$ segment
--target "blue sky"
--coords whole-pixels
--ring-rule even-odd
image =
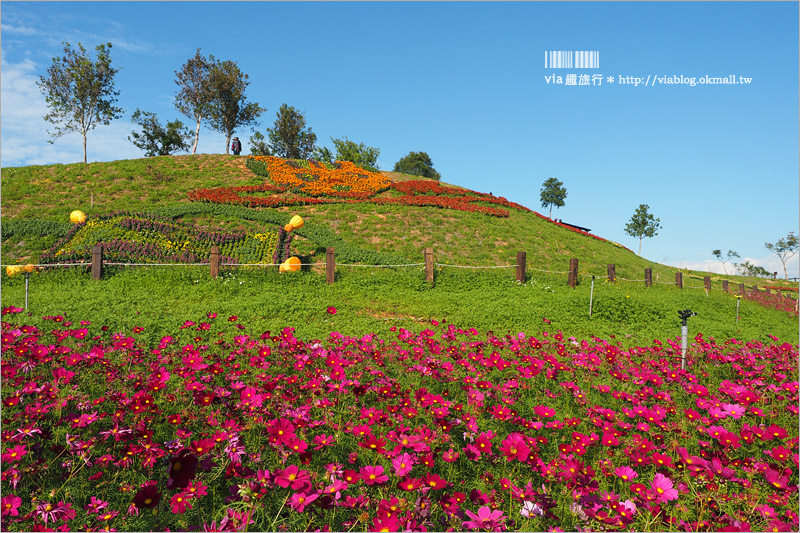
[[[541,183],[551,176],[560,179],[568,190],[566,205],[552,214],[636,250],[639,242],[623,232],[638,204],[648,204],[663,226],[658,236],[643,241],[642,256],[661,263],[722,272],[710,251],[735,249],[743,258],[783,274],[779,260],[763,246],[799,229],[798,2],[446,2],[442,3],[242,2],[1,2],[2,81],[0,106],[1,166],[79,162],[82,158],[80,135],[68,135],[49,145],[46,103],[35,83],[67,41],[92,49],[101,42],[112,42],[112,62],[121,69],[115,80],[124,117],[88,133],[88,155],[91,162],[141,157],[143,153],[126,140],[133,127],[129,117],[136,108],[157,113],[162,122],[178,118],[195,127],[174,108],[175,74],[197,48],[222,60],[233,59],[250,78],[248,98],[266,108],[259,131],[271,126],[282,102],[303,110],[320,144],[332,147],[331,138],[346,137],[380,149],[379,167],[388,170],[409,151],[427,151],[444,181],[505,197],[546,214],[539,201]],[[545,69],[546,50],[598,50],[600,69]],[[752,82],[738,85],[619,84],[619,78],[706,77],[746,76]],[[546,75],[602,74],[601,85],[548,85]],[[203,127],[197,152],[223,153],[223,136]],[[249,128],[238,132],[248,153]],[[798,276],[798,256],[794,256],[790,276]]]

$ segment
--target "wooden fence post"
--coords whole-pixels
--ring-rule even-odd
[[[704,279],[704,284],[706,291],[710,292],[711,288],[711,280],[710,276],[705,276]]]
[[[740,295],[744,295],[745,291],[745,287],[744,283],[740,283],[739,286],[739,293]]]
[[[91,252],[92,259],[91,270],[91,274],[92,278],[96,280],[100,280],[102,274],[103,252],[103,248],[101,244],[96,244],[98,245],[93,246]]]
[[[728,281],[729,280],[722,280],[722,291],[726,293],[729,292]]]
[[[433,253],[432,248],[428,247],[424,249],[424,260],[425,264],[426,280],[429,284],[433,285],[434,281],[434,274]]]
[[[220,251],[219,246],[215,245],[211,247],[210,264],[210,274],[213,279],[217,278],[219,274],[220,256]]]
[[[648,287],[652,286],[652,269],[650,268],[646,268],[645,271],[645,286]]]
[[[568,285],[573,288],[577,286],[578,270],[578,261],[577,257],[570,260],[570,267],[568,279]]]
[[[777,289],[777,296],[778,298],[782,298],[782,291],[781,289]]]
[[[677,287],[677,288],[682,289],[683,287],[683,282],[682,273],[680,272],[676,272],[675,279],[675,283]]]
[[[334,247],[326,247],[326,276],[327,284],[333,284],[335,279],[335,262]]]
[[[771,290],[770,287],[766,287],[765,290],[766,294],[771,294]]]
[[[616,278],[615,277],[615,264],[608,264],[607,267],[607,271],[608,281],[614,283]]]
[[[516,282],[525,283],[526,281],[526,252],[520,250],[517,254]]]

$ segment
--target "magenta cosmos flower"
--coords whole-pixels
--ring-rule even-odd
[[[631,468],[627,466],[622,466],[615,469],[614,473],[620,478],[625,481],[630,481],[638,477],[638,473]]]
[[[366,466],[361,468],[359,472],[360,477],[366,485],[381,484],[388,481],[388,476],[384,474],[384,470],[382,466],[379,465],[375,466]]]
[[[656,501],[659,503],[664,503],[668,501],[678,499],[678,492],[675,488],[674,490],[672,481],[664,475],[657,473],[651,483],[651,488],[656,494]]]
[[[498,510],[492,511],[490,507],[486,506],[483,506],[479,508],[477,515],[468,510],[464,510],[471,520],[462,522],[464,527],[470,529],[494,529],[500,526],[500,521],[503,517],[503,511]]]
[[[0,508],[2,516],[18,516],[19,514],[18,508],[19,508],[22,502],[21,498],[13,494],[8,494],[10,495],[3,496],[0,502]]]

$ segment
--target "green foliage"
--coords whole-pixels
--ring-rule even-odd
[[[253,125],[257,125],[259,117],[265,110],[256,103],[247,101],[245,92],[249,83],[249,76],[241,71],[234,61],[228,60],[214,63],[210,70],[210,82],[213,93],[213,98],[208,106],[208,113],[209,123],[212,128],[226,136],[226,155],[229,151],[230,139],[237,128]]]
[[[441,176],[433,167],[433,163],[429,155],[424,152],[411,152],[399,160],[394,167],[394,172],[399,172],[407,174],[426,177],[431,179],[440,180]]]
[[[542,184],[540,197],[542,207],[550,207],[549,217],[552,218],[552,206],[561,207],[565,205],[564,201],[567,196],[567,191],[562,182],[552,177],[549,178]]]
[[[530,271],[526,284],[515,283],[513,272],[505,269],[478,271],[444,267],[436,273],[436,287],[428,288],[421,267],[381,268],[337,267],[336,282],[327,286],[324,275],[316,272],[278,273],[276,267],[222,267],[220,279],[210,279],[208,267],[106,267],[102,283],[95,282],[83,267],[32,275],[29,306],[35,316],[64,314],[68,317],[83,316],[91,310],[94,324],[109,322],[128,327],[141,326],[157,341],[191,316],[202,317],[210,310],[250,321],[255,329],[278,331],[287,326],[295,327],[297,336],[304,339],[325,338],[333,331],[362,336],[366,331],[389,336],[391,326],[414,327],[431,318],[444,319],[458,327],[474,327],[501,335],[523,331],[534,336],[541,331],[563,331],[566,336],[611,338],[625,346],[679,338],[681,332],[677,310],[689,308],[699,314],[689,321],[690,336],[768,340],[767,334],[796,343],[797,319],[791,315],[741,299],[739,322],[735,322],[736,297],[713,289],[707,297],[703,290],[655,285],[648,288],[635,282],[595,283],[592,318],[588,318],[590,283],[583,283],[574,289],[566,286],[566,277]],[[2,273],[2,306],[20,305],[24,298],[24,280],[19,275],[11,278]],[[338,308],[335,318],[325,315],[327,305]],[[337,264],[345,262],[336,249]]]
[[[331,139],[336,149],[336,154],[335,159],[341,161],[351,161],[360,167],[374,172],[378,171],[377,164],[377,160],[380,153],[380,149],[367,146],[363,143],[356,143],[345,138],[339,139]]]
[[[202,56],[198,47],[195,55],[187,60],[180,71],[175,71],[177,84],[179,88],[175,103],[177,109],[183,114],[196,122],[196,131],[192,150],[192,154],[196,153],[199,136],[200,125],[203,119],[207,117],[210,110],[210,105],[214,98],[214,91],[211,81],[211,68],[216,62],[212,54],[208,58]]]
[[[786,237],[782,238],[775,243],[765,243],[766,248],[777,255],[781,261],[785,272],[785,279],[788,279],[788,272],[786,266],[787,260],[796,254],[798,250],[798,237],[792,232],[790,232]]]
[[[91,259],[91,248],[98,243],[103,243],[105,260],[114,262],[159,263],[165,262],[194,263],[208,261],[212,245],[218,245],[223,262],[252,263],[269,264],[283,260],[280,252],[284,237],[283,229],[273,225],[268,229],[256,233],[204,231],[187,224],[152,215],[125,214],[108,215],[90,219],[42,255],[42,263],[56,262],[87,261]]]
[[[651,238],[658,234],[657,230],[661,228],[660,223],[660,219],[656,218],[648,212],[649,206],[645,204],[640,204],[628,223],[625,228],[625,232],[632,237],[639,238],[639,248],[638,255],[641,255],[641,243],[643,237]]]
[[[330,149],[326,147],[316,147],[311,157],[313,159],[319,161],[323,163],[334,164],[334,156]]]
[[[315,255],[319,258],[319,262],[324,263],[324,255],[327,247],[334,247],[337,263],[384,265],[399,264],[405,264],[409,262],[407,258],[399,254],[379,252],[351,244],[331,230],[305,216],[305,223],[303,227],[292,232],[306,238],[315,244]],[[194,203],[160,208],[149,212],[154,215],[172,218],[177,218],[203,214],[211,214],[251,220],[265,225],[276,224],[282,226],[286,224],[291,217],[288,213],[271,210],[255,210],[238,206],[203,203]]]
[[[62,237],[66,235],[73,226],[71,223],[37,219],[4,220],[0,226],[0,230],[2,234],[2,241],[14,237]]]
[[[64,43],[64,57],[54,57],[46,76],[41,76],[37,84],[45,97],[49,110],[44,119],[54,125],[55,129],[49,133],[54,140],[72,131],[82,134],[84,162],[87,163],[86,148],[86,134],[99,124],[108,125],[112,120],[120,117],[123,110],[114,106],[119,92],[114,89],[114,77],[119,70],[112,67],[110,53],[111,43],[101,44],[96,47],[97,60],[93,61],[87,54],[82,44],[78,42],[78,51],[74,50],[69,43]]]
[[[726,263],[734,258],[740,258],[740,255],[736,252],[732,250],[728,250],[726,258],[723,258],[722,250],[718,249],[712,250],[712,255],[722,262],[723,270],[727,275],[727,271],[725,265]]]
[[[759,265],[754,265],[747,261],[743,261],[745,262],[736,264],[737,269],[744,275],[748,276],[759,277],[770,277],[773,275],[763,267]]]
[[[264,135],[256,131],[249,139],[250,151],[250,155],[259,156],[268,156],[272,155],[268,144]],[[248,168],[249,166],[250,160],[248,158],[247,162]]]
[[[167,123],[166,128],[161,125],[156,114],[136,109],[132,116],[132,121],[143,129],[141,134],[133,130],[128,138],[135,146],[145,151],[146,157],[170,155],[175,152],[182,151],[188,151],[191,134],[178,119]]]
[[[256,153],[252,155],[273,155],[279,157],[294,159],[309,159],[315,150],[316,136],[310,128],[306,128],[306,122],[304,114],[293,107],[283,103],[276,115],[276,119],[273,128],[267,128],[269,140],[268,153]]]

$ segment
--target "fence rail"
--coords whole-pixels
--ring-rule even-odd
[[[423,254],[423,262],[417,263],[386,265],[376,265],[336,263],[334,247],[327,247],[325,257],[326,280],[329,285],[335,283],[336,267],[378,268],[423,267],[426,279],[430,286],[434,286],[434,273],[437,268],[484,269],[494,269],[515,268],[515,281],[522,283],[526,283],[528,271],[560,275],[567,275],[567,285],[573,288],[577,286],[579,277],[602,278],[599,274],[579,273],[579,259],[571,258],[568,271],[554,271],[537,269],[527,266],[527,254],[523,251],[517,252],[516,264],[482,266],[466,265],[458,265],[434,262],[434,256],[432,247],[425,248]],[[281,266],[274,263],[255,264],[233,263],[223,263],[220,259],[220,248],[212,245],[208,262],[194,263],[129,263],[104,261],[103,245],[95,245],[91,251],[91,262],[62,263],[26,265],[24,266],[40,268],[80,266],[90,267],[92,279],[101,280],[104,266],[123,266],[127,267],[150,266],[172,267],[207,266],[211,277],[218,278],[221,267],[248,266],[270,267]],[[605,279],[612,284],[619,280],[632,283],[644,283],[647,288],[654,283],[673,286],[673,282],[653,281],[652,268],[644,268],[644,279],[629,279],[616,276],[616,264],[608,264]],[[685,285],[683,272],[676,272],[674,284],[678,289],[703,289],[708,294],[712,289],[711,276],[703,276],[703,286]],[[739,283],[735,292],[729,280],[721,280],[721,292],[744,295],[746,290],[745,283]],[[784,287],[774,289],[779,298],[784,296],[784,291],[797,295],[797,291]],[[301,263],[300,266],[319,266],[319,263]],[[763,288],[767,294],[773,294],[770,287]],[[751,290],[761,290],[755,284]],[[22,266],[20,265],[1,265],[5,266]]]

